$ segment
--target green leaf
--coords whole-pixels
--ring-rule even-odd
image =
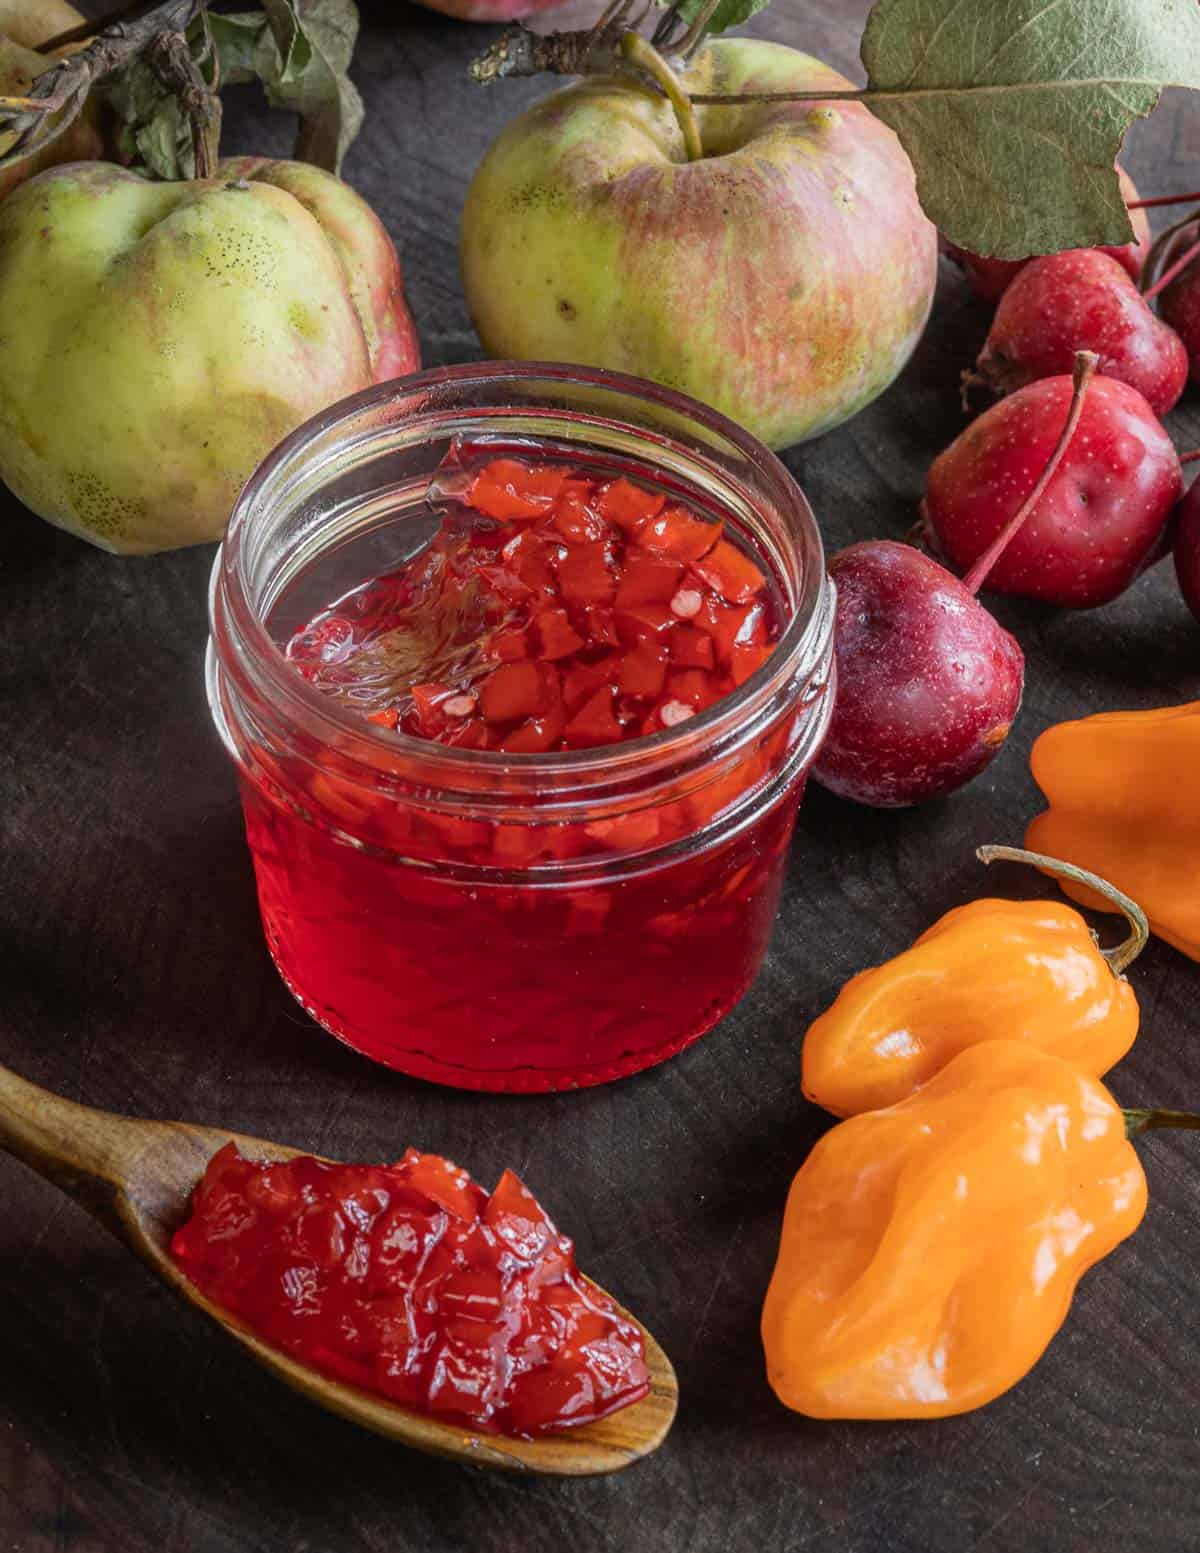
[[[869,108],[897,133],[914,163],[922,206],[947,238],[976,253],[1012,259],[1074,246],[1124,243],[1133,235],[1113,167],[1129,124],[1152,110],[1165,84],[1200,89],[1200,7],[1195,0],[877,0],[862,39],[862,57],[869,76]]]
[[[721,33],[741,25],[766,8],[771,0],[721,0],[705,29],[705,36]],[[704,8],[705,0],[681,0],[676,9],[681,19],[690,24]],[[665,5],[668,0],[657,0],[658,4]]]

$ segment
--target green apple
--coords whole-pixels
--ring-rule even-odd
[[[418,366],[418,351],[394,248],[377,217],[360,197],[334,176],[302,164],[244,158],[222,163],[212,180],[156,184],[108,163],[81,163],[43,173],[0,201],[0,478],[36,514],[103,548],[123,553],[155,551],[219,538],[245,478],[284,435],[335,400]]]
[[[585,81],[549,96],[510,124],[490,147],[470,186],[463,216],[460,255],[467,298],[483,346],[494,357],[566,361],[633,373],[684,391],[726,413],[776,448],[816,436],[853,416],[890,384],[909,358],[928,318],[936,279],[937,235],[917,202],[912,167],[894,134],[859,103],[797,102],[695,107],[704,156],[689,163],[680,131],[667,101],[617,78]],[[734,39],[711,43],[681,80],[691,94],[845,90],[851,83],[808,55],[768,42]]]

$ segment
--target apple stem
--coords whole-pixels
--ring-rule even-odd
[[[979,591],[992,567],[1015,536],[1038,503],[1058,468],[1077,427],[1083,410],[1088,387],[1099,365],[1099,357],[1093,352],[1079,351],[1075,356],[1073,396],[1067,418],[1055,447],[1035,486],[1017,512],[973,565],[963,580],[966,588],[974,595]]]
[[[622,58],[648,76],[667,98],[674,112],[683,139],[688,162],[702,160],[703,147],[691,99],[672,68],[653,45],[638,33],[627,30],[620,39],[620,51]]]
[[[1179,455],[1179,461],[1181,465],[1185,465],[1200,459],[1200,449],[1195,449]]]
[[[214,177],[217,165],[221,123],[221,103],[216,91],[208,86],[183,33],[179,31],[167,31],[154,39],[147,52],[147,60],[164,84],[177,95],[180,106],[187,117],[191,134],[193,157],[193,175],[198,181]],[[201,10],[207,51],[214,48],[206,10]]]
[[[1149,938],[1149,925],[1145,914],[1139,905],[1108,881],[1093,873],[1068,862],[1024,849],[990,844],[976,848],[976,857],[986,865],[994,861],[1010,861],[1029,864],[1057,878],[1064,878],[1096,893],[1125,917],[1130,927],[1130,935],[1120,944],[1110,949],[1099,951],[1115,976],[1121,976],[1145,948]]]
[[[1157,296],[1200,256],[1200,240],[1187,248],[1183,254],[1163,272],[1143,294],[1144,300],[1150,302]]]
[[[1126,208],[1130,210],[1160,208],[1185,203],[1200,203],[1200,191],[1186,194],[1160,196],[1127,201]]]

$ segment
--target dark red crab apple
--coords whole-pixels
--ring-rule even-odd
[[[966,381],[982,381],[1001,395],[1033,381],[1069,373],[1078,350],[1096,352],[1104,376],[1119,379],[1141,392],[1155,414],[1164,415],[1175,406],[1188,380],[1188,354],[1178,334],[1152,311],[1126,270],[1108,255],[1094,249],[1076,249],[1035,259],[1022,269],[1003,295],[974,372]]]
[[[1029,263],[1030,259],[1008,260],[980,256],[946,241],[942,247],[948,256],[963,269],[975,294],[985,301],[998,302],[1016,275]],[[1122,245],[1101,247],[1096,250],[1110,256],[1122,264],[1134,280],[1139,279],[1151,246],[1150,224],[1145,209],[1130,210],[1130,217],[1136,240]],[[1128,205],[1139,200],[1138,191],[1132,179],[1123,168],[1117,167],[1117,172],[1123,197]]]
[[[1196,481],[1180,503],[1177,511],[1178,523],[1174,547],[1174,563],[1179,584],[1185,601],[1196,619],[1200,622],[1200,481]]]
[[[1095,364],[1095,357],[1081,354],[1076,368],[1073,404],[1038,478],[1017,511],[963,582],[930,557],[907,544],[871,540],[838,553],[829,567],[838,589],[835,640],[838,693],[829,733],[814,771],[817,781],[839,795],[875,807],[902,807],[949,793],[979,773],[1002,747],[1020,707],[1025,659],[1020,645],[974,597],[986,574],[1031,514],[1077,434]]]
[[[876,807],[903,807],[952,791],[979,773],[1002,747],[1020,706],[1025,658],[1018,643],[951,572],[911,545],[879,539],[854,545],[834,556],[829,569],[838,589],[835,641],[838,694],[830,730],[813,775],[824,786],[845,798]]]
[[[1179,334],[1189,359],[1191,379],[1200,384],[1200,262],[1191,262],[1170,284],[1163,288],[1158,305],[1162,316]],[[1194,223],[1181,229],[1165,248],[1163,255],[1163,277],[1195,245],[1200,236],[1200,223]]]
[[[1182,470],[1174,447],[1143,396],[1123,382],[1099,375],[1089,387],[1076,438],[1028,519],[991,567],[988,587],[1073,609],[1102,605],[1122,593],[1161,553],[1163,534],[1182,489]],[[933,548],[961,573],[974,566],[1027,498],[1058,439],[1072,403],[1072,378],[1058,375],[1033,383],[997,403],[976,420],[934,461],[927,478],[923,514]]]

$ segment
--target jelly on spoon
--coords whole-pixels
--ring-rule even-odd
[[[171,1238],[186,1218],[192,1193],[214,1155],[232,1142],[246,1160],[293,1160],[301,1153],[272,1142],[187,1123],[135,1120],[73,1104],[0,1067],[0,1146],[70,1194],[151,1267],[173,1290],[202,1311],[275,1376],[316,1403],[376,1433],[422,1451],[479,1466],[520,1473],[579,1476],[616,1472],[656,1450],[673,1424],[678,1389],[671,1363],[648,1331],[639,1324],[650,1388],[643,1399],[598,1421],[561,1433],[528,1440],[486,1433],[420,1413],[331,1378],[266,1342],[235,1316],[206,1297],[171,1259]],[[622,1321],[635,1322],[627,1312],[613,1306]]]

